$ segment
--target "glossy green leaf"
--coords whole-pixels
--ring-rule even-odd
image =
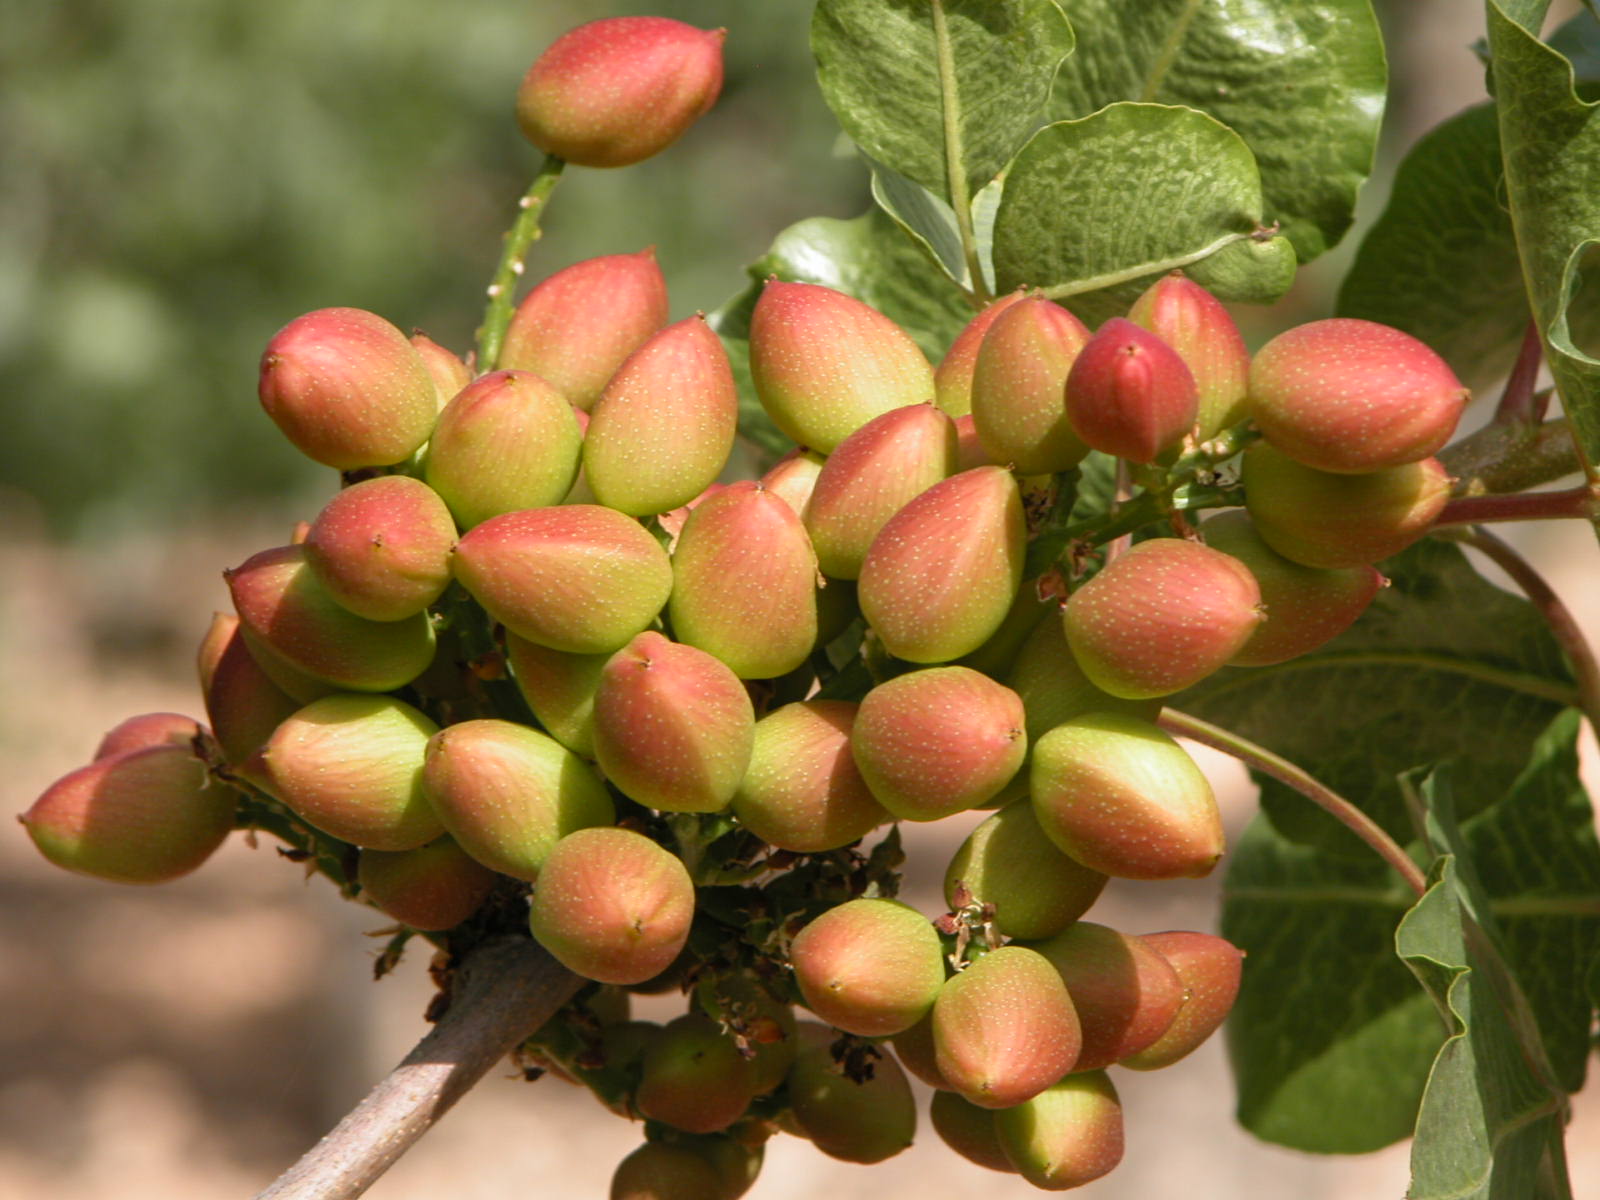
[[[993,253],[997,288],[1041,287],[1092,325],[1125,311],[1156,276],[1179,267],[1224,300],[1266,302],[1279,297],[1293,280],[1295,258],[1287,239],[1263,234],[1260,180],[1250,151],[1238,135],[1212,118],[1191,109],[1150,104],[1116,104],[1087,118],[1045,126],[1021,149],[1008,173],[995,224]]]
[[[1260,169],[1267,220],[1279,222],[1302,261],[1308,261],[1339,241],[1351,223],[1356,193],[1371,170],[1385,99],[1387,73],[1381,34],[1369,0],[1277,0],[1270,4],[1242,5],[1225,0],[1075,0],[1069,11],[1080,40],[1077,52],[1062,69],[1050,108],[1055,117],[1081,117],[1120,99],[1186,105],[1211,114],[1237,132],[1254,153]]]

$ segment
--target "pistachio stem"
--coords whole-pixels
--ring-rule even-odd
[[[496,369],[507,329],[512,317],[517,282],[524,270],[528,249],[541,236],[540,219],[544,206],[560,177],[566,161],[553,155],[547,155],[529,188],[520,199],[518,215],[504,237],[504,247],[495,273],[487,289],[487,301],[482,322],[477,333],[477,371],[482,374]]]

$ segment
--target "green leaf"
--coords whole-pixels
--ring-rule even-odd
[[[970,194],[994,178],[1041,119],[1059,63],[1073,50],[1073,33],[1055,0],[943,0],[952,70],[947,109],[931,0],[819,0],[813,18],[811,39],[823,96],[848,135],[873,158],[951,202],[947,154],[952,140],[959,151],[958,173]],[[956,137],[947,141],[945,122],[952,119]]]
[[[916,182],[869,159],[872,198],[923,250],[926,255],[960,286],[972,287],[954,211],[944,199]]]
[[[1226,301],[1268,302],[1282,294],[1293,280],[1294,254],[1286,238],[1261,238],[1262,204],[1259,175],[1249,149],[1237,135],[1217,121],[1191,109],[1149,104],[1116,104],[1086,118],[1045,126],[1021,149],[1008,173],[995,224],[993,256],[999,290],[1038,285],[1092,325],[1124,311],[1157,276],[1178,267]]]
[[[1186,105],[1211,114],[1241,135],[1259,162],[1267,220],[1279,222],[1301,261],[1308,261],[1339,241],[1351,223],[1356,193],[1371,170],[1385,99],[1387,73],[1381,34],[1369,0],[1287,0],[1244,6],[1225,0],[1074,0],[1070,12],[1079,37],[1079,50],[1060,72],[1050,110],[1055,117],[1081,117],[1120,99]]]

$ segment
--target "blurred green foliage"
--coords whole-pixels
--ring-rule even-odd
[[[557,35],[583,20],[641,10],[639,4],[495,0],[460,6],[420,0],[0,0],[0,398],[0,490],[31,496],[57,534],[86,534],[131,520],[143,523],[281,495],[325,478],[279,438],[255,401],[256,358],[273,331],[301,312],[330,305],[362,306],[465,352],[515,199],[539,163],[512,119],[513,93],[528,64]],[[716,109],[663,157],[619,172],[572,170],[558,191],[528,273],[534,279],[580,258],[656,245],[679,315],[714,306],[742,286],[741,266],[761,255],[778,229],[815,213],[852,217],[867,202],[863,169],[835,153],[836,129],[815,88],[807,40],[810,5],[802,0],[756,5],[733,0],[657,0],[646,9],[706,27],[728,26],[727,83]]]

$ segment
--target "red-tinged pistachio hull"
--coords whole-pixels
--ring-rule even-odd
[[[541,725],[557,742],[584,758],[593,759],[594,695],[609,654],[578,655],[552,650],[508,632],[506,639],[506,651],[516,685]]]
[[[1079,921],[1052,938],[1031,947],[1049,961],[1061,977],[1073,999],[1082,1029],[1082,1046],[1076,1070],[1102,1069],[1151,1045],[1167,1031],[1184,1002],[1185,987],[1169,963],[1141,939],[1097,924]]]
[[[449,930],[473,915],[496,883],[494,873],[464,852],[452,839],[445,837],[416,849],[394,852],[363,850],[359,855],[357,877],[365,899],[394,920],[423,932]]]
[[[958,665],[969,667],[993,678],[1002,680],[1011,669],[1035,629],[1049,617],[1058,616],[1060,604],[1053,599],[1041,601],[1034,581],[1024,581],[999,628],[979,647],[959,660]]]
[[[289,323],[270,340],[260,364],[259,397],[264,409],[291,442],[314,461],[342,470],[394,464],[403,461],[428,439],[438,410],[434,382],[423,360],[399,329],[372,313],[352,308],[329,308],[308,313]]]
[[[580,654],[612,653],[650,625],[670,596],[673,569],[665,551],[638,523],[619,513],[596,505],[567,505],[559,507],[508,513],[479,525],[458,542],[452,566],[457,578],[494,618],[519,636],[553,649]]]
[[[947,1091],[953,1090],[953,1086],[938,1070],[936,1048],[933,1035],[932,1011],[930,1006],[929,1011],[914,1024],[892,1037],[891,1041],[896,1057],[905,1070],[931,1088]]]
[[[850,739],[855,761],[874,796],[897,819],[931,821],[980,805],[999,793],[1020,768],[1027,754],[1023,702],[1010,689],[969,668],[952,666],[913,671],[879,684],[863,698]]]
[[[825,460],[824,456],[813,451],[795,449],[784,456],[760,478],[765,490],[786,502],[797,515],[804,519],[809,501]]]
[[[1301,463],[1326,472],[1363,473],[1420,461],[1436,453],[1452,435],[1470,395],[1441,357],[1425,344],[1398,329],[1365,320],[1335,318],[1302,324],[1277,336],[1259,349],[1248,371],[1251,414],[1271,445]]]
[[[958,441],[957,470],[963,472],[980,466],[1005,464],[995,464],[984,448],[978,435],[974,418],[970,413],[954,418]]]
[[[1153,724],[1120,714],[1100,713],[1082,716],[1050,730],[1034,747],[1031,770],[1032,805],[1041,828],[1060,849],[1086,866],[1112,876],[1139,879],[1166,879],[1205,876],[1225,849],[1223,830],[1213,791],[1202,772],[1183,748]]]
[[[1055,614],[1034,627],[1003,680],[1022,700],[1026,715],[1026,732],[1031,745],[1057,725],[1090,712],[1120,712],[1154,722],[1163,707],[1160,698],[1126,699],[1106,693],[1089,679],[1071,652],[1063,621]]]
[[[726,1128],[743,1115],[755,1093],[753,1063],[741,1055],[733,1038],[702,1013],[690,1013],[669,1022],[650,1044],[643,1058],[640,1083],[633,1098],[641,1115],[691,1133],[712,1133]]]
[[[441,411],[456,394],[472,381],[472,372],[465,362],[452,352],[419,331],[412,334],[408,341],[421,358],[434,384],[437,407]]]
[[[958,1155],[977,1165],[993,1170],[1013,1174],[1017,1173],[1000,1144],[995,1128],[993,1111],[973,1104],[954,1091],[938,1091],[931,1098],[929,1109],[930,1121],[941,1140]]]
[[[619,1163],[610,1181],[609,1200],[716,1200],[722,1187],[721,1177],[711,1162],[688,1148],[662,1142],[647,1142],[634,1150]]]
[[[215,611],[212,619],[196,650],[196,661],[197,677],[202,694],[209,691],[222,656],[234,639],[239,626],[238,618],[234,614]]]
[[[377,622],[356,615],[338,603],[317,579],[306,560],[304,546],[289,546],[262,551],[225,575],[243,631],[254,653],[258,647],[290,669],[328,685],[352,691],[386,692],[403,686],[421,674],[432,661],[435,649],[435,634],[425,611],[401,620]],[[285,685],[291,682],[265,662],[261,664],[286,691],[300,690]]]
[[[572,264],[540,282],[522,299],[508,327],[497,367],[533,372],[561,392],[578,410],[591,410],[611,376],[648,338],[666,325],[669,314],[667,287],[651,247],[637,253],[602,256]]]
[[[767,1094],[781,1084],[794,1060],[797,1046],[796,1019],[792,1006],[783,999],[776,998],[754,975],[743,971],[716,974],[702,980],[696,987],[696,997],[701,1008],[711,1017],[745,1040],[751,1056],[755,1095]],[[780,979],[772,984],[787,993],[786,982]]]
[[[1334,569],[1308,568],[1283,557],[1264,542],[1249,515],[1240,509],[1207,519],[1201,531],[1207,544],[1242,561],[1259,583],[1266,618],[1229,663],[1236,666],[1263,666],[1287,661],[1320,647],[1350,627],[1365,610],[1386,581],[1371,565]]]
[[[1023,1104],[995,1114],[996,1133],[1004,1152],[1018,1172],[1036,1188],[1049,1191],[1069,1190],[1084,1185],[1109,1173],[1120,1163],[1124,1150],[1124,1129],[1121,1105],[1114,1087],[1103,1070],[1070,1075]]]
[[[456,527],[443,500],[428,485],[407,476],[389,475],[362,481],[338,493],[324,508],[310,528],[303,544],[306,563],[332,598],[356,615],[375,621],[396,621],[415,616],[437,600],[450,582],[450,552],[456,540]]]
[[[843,1161],[868,1164],[886,1160],[912,1145],[916,1127],[916,1108],[909,1083],[893,1058],[885,1055],[872,1061],[872,1077],[859,1082],[848,1077],[829,1051],[837,1032],[812,1022],[799,1023],[799,1050],[786,1085],[796,1127],[824,1154]]]
[[[933,370],[914,341],[889,318],[848,295],[819,285],[783,282],[769,279],[752,312],[750,332],[750,368],[760,402],[779,429],[800,445],[827,454],[868,421],[895,408],[928,402],[934,398]]]
[[[1179,354],[1194,378],[1198,398],[1197,435],[1204,441],[1250,416],[1247,383],[1251,360],[1244,340],[1227,309],[1206,290],[1175,271],[1153,284],[1135,303],[1127,316],[1133,323],[1153,333]]]
[[[1022,939],[1045,938],[1062,931],[1090,909],[1108,882],[1108,876],[1084,866],[1063,853],[1045,834],[1026,799],[1012,802],[978,826],[953,857],[945,875],[944,894],[952,909],[958,905],[958,888],[963,888],[972,902],[995,905],[994,924],[1005,936]]]
[[[191,748],[203,732],[202,726],[192,718],[176,713],[159,712],[138,715],[124,720],[104,735],[95,752],[94,759],[98,760],[145,747],[168,744]]]
[[[1218,1029],[1231,1010],[1239,990],[1243,952],[1224,939],[1209,934],[1187,931],[1169,931],[1143,935],[1139,940],[1160,954],[1175,970],[1184,990],[1185,999],[1170,1027],[1153,1044],[1121,1060],[1122,1065],[1143,1071],[1166,1067],[1186,1056]]]
[[[661,16],[612,17],[583,24],[558,38],[533,64],[517,91],[516,116],[522,132],[538,149],[577,165],[606,168],[627,166],[652,156],[676,141],[717,99],[723,80],[722,48],[726,30],[705,31]]]
[[[684,947],[694,912],[695,890],[681,861],[656,843],[633,831],[613,827],[579,830],[562,839],[545,859],[530,911],[530,928],[535,938],[570,970],[602,983],[639,984],[665,971]]]
[[[213,735],[225,761],[235,772],[245,768],[271,737],[274,730],[301,707],[303,703],[282,690],[259,664],[247,646],[236,616],[218,613],[201,649],[202,694]]]
[[[806,925],[792,942],[791,955],[796,981],[807,1006],[823,1020],[840,1029],[868,1037],[890,1036],[910,1027],[929,1011],[944,981],[943,951],[937,934],[927,919],[906,904],[886,899],[856,899],[830,909]]]
[[[311,825],[334,837],[368,850],[403,851],[425,845],[445,832],[422,787],[422,769],[428,740],[439,728],[421,712],[390,696],[339,694],[308,704],[280,725],[266,745],[262,763],[273,794]]]
[[[799,853],[814,853],[846,846],[893,818],[873,797],[853,760],[849,740],[858,705],[840,700],[812,700],[788,704],[757,721],[750,764],[733,798],[733,811],[743,825],[772,845]]]
[[[862,613],[892,655],[917,663],[947,662],[974,651],[1001,627],[1020,586],[1025,552],[1026,529],[1020,494],[1015,478],[1001,466],[980,467],[948,478],[911,500],[883,526],[868,551],[857,586]]]
[[[1020,946],[1008,945],[978,958],[944,984],[932,1010],[932,1029],[939,1073],[972,1104],[991,1109],[1008,1108],[1032,1098],[1072,1070],[1079,1057],[1080,1031],[1074,1004],[1059,974],[1040,954]]]
[[[456,396],[439,416],[425,459],[423,478],[441,496],[461,528],[468,529],[499,514],[560,504],[572,487],[577,475],[583,438],[572,407],[561,393],[538,376],[522,371],[503,370],[479,377]]]
[[[424,791],[445,828],[466,853],[493,870],[522,880],[536,881],[542,863],[559,839],[579,829],[613,824],[616,815],[613,801],[598,777],[570,751],[546,735],[512,722],[496,719],[478,719],[453,724],[433,735],[428,744],[422,778]]]
[[[1177,538],[1157,538],[1137,543],[1070,596],[1063,615],[1067,641],[1081,669],[1100,689],[1128,699],[1147,699],[1176,693],[1217,671],[1237,654],[1262,623],[1261,595],[1255,579],[1241,561],[1207,546]]]
[[[717,657],[742,679],[768,679],[784,674],[804,663],[817,642],[817,567],[805,527],[789,506],[753,481],[732,484],[694,508],[684,525],[672,555],[674,581],[667,612],[676,638]]]
[[[235,795],[211,780],[206,767],[188,746],[158,743],[104,757],[55,781],[19,818],[33,842],[49,861],[65,869],[107,881],[138,884],[164,883],[196,869],[213,853],[233,827]]]
[[[1267,444],[1258,443],[1245,453],[1241,475],[1246,491],[1246,505],[1263,540],[1281,555],[1305,566],[1332,569],[1369,565],[1400,552],[1425,535],[1448,500],[1451,481],[1441,462],[1433,458],[1358,475],[1335,474],[1305,466]]]
[[[856,580],[869,545],[885,523],[909,501],[955,472],[957,464],[957,440],[953,420],[932,405],[920,404],[892,410],[872,419],[845,439],[824,463],[807,507],[804,523],[816,552],[818,566],[827,576]]]
[[[696,315],[655,333],[620,366],[593,407],[582,450],[585,475],[599,503],[634,516],[656,515],[686,504],[718,478],[733,447],[738,417],[738,394],[725,349],[702,315]]]
[[[657,523],[669,539],[668,551],[674,548],[690,513],[701,504],[723,491],[728,485],[720,483],[713,483],[683,506],[657,516]]]
[[[694,647],[673,643],[658,633],[646,631],[611,658],[603,670],[594,703],[594,746],[597,760],[606,777],[627,796],[646,806],[673,812],[715,812],[727,807],[744,775],[752,752],[755,722],[752,704],[740,680],[721,661]]]
[[[1137,463],[1152,463],[1176,447],[1194,428],[1198,412],[1198,393],[1193,375],[1178,353],[1158,336],[1123,318],[1113,318],[1100,328],[1079,353],[1065,382],[1065,403],[1069,420],[1081,439],[1092,448]]]
[[[955,418],[970,415],[972,406],[971,395],[974,369],[983,339],[997,318],[1010,307],[1025,298],[1021,290],[995,300],[971,319],[952,343],[935,371],[935,402],[940,409]]]
[[[738,1200],[752,1188],[759,1174],[764,1158],[764,1145],[747,1145],[735,1135],[697,1135],[683,1140],[682,1144],[711,1162],[717,1173],[719,1189],[709,1200]]]
[[[1029,297],[1007,308],[988,330],[979,349],[971,385],[971,410],[979,440],[990,462],[1008,465],[1021,474],[1057,473],[1072,468],[1085,457],[1089,449],[1070,423],[1062,393],[1073,362],[1089,340],[1089,331],[1074,315],[1048,300]]]

